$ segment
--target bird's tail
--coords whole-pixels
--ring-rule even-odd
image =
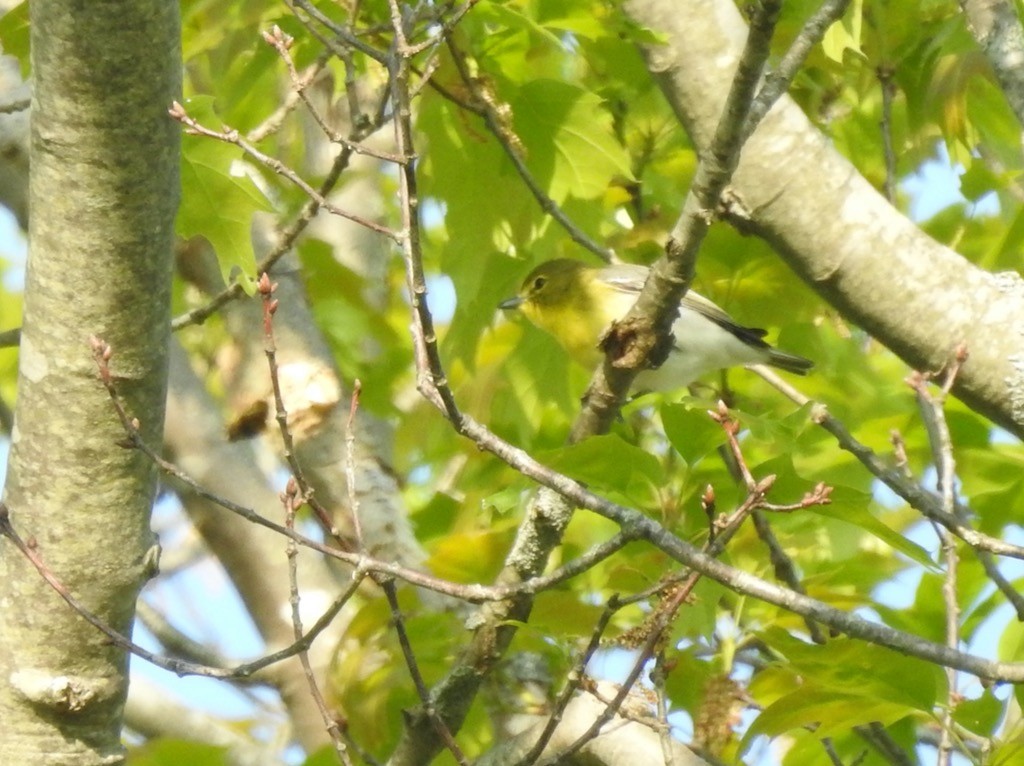
[[[801,356],[781,351],[777,349],[770,349],[768,360],[768,364],[786,371],[801,375],[806,375],[814,365],[812,361]]]

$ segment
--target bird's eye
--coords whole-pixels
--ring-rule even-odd
[[[543,276],[539,276],[534,279],[532,286],[532,290],[536,291],[540,290],[547,283],[547,278]]]

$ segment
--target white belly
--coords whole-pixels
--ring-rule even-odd
[[[768,350],[747,345],[731,333],[696,312],[684,309],[673,326],[674,349],[669,358],[659,369],[641,372],[633,387],[639,391],[663,391],[682,388],[708,372],[735,366],[764,362],[768,356]]]

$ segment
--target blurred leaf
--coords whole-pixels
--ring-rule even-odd
[[[191,766],[230,766],[226,748],[188,741],[160,738],[146,743],[129,751],[128,763],[132,766],[180,766],[185,763]]]
[[[16,57],[19,63],[21,78],[27,78],[30,74],[29,45],[30,30],[29,25],[29,3],[24,0],[15,4],[0,16],[0,46],[3,54]]]
[[[969,731],[984,737],[993,736],[999,723],[1002,718],[1005,707],[1005,703],[997,698],[988,688],[977,699],[961,701],[954,709],[954,720]]]
[[[826,737],[843,730],[876,722],[886,725],[906,716],[909,712],[905,706],[882,700],[871,700],[856,694],[847,694],[840,691],[808,688],[793,693],[764,709],[756,718],[744,736],[744,746],[748,746],[752,739],[762,734],[774,737],[799,728],[814,726],[817,736]]]
[[[490,582],[500,570],[510,542],[510,532],[502,530],[488,530],[463,533],[452,533],[434,542],[428,566],[438,577],[464,583]]]
[[[826,516],[858,526],[884,542],[898,552],[903,554],[916,563],[933,571],[937,569],[928,552],[921,546],[906,538],[903,534],[888,527],[868,510],[868,499],[865,495],[840,487],[833,491],[828,505],[814,506],[807,510],[811,513]]]
[[[930,712],[937,699],[945,694],[946,682],[942,669],[925,661],[903,655],[886,648],[855,639],[833,638],[823,645],[804,643],[774,628],[762,633],[762,637],[786,660],[781,669],[798,675],[804,686],[901,706],[905,711],[914,710]]]
[[[838,63],[843,64],[844,54],[848,50],[856,54],[861,53],[861,44],[863,0],[854,0],[842,19],[833,23],[827,30],[822,41],[822,48],[827,56]]]
[[[601,607],[583,602],[578,594],[565,590],[550,590],[538,594],[531,612],[530,623],[532,628],[562,639],[580,638],[589,639],[603,611]]]
[[[759,734],[775,736],[806,726],[815,726],[815,736],[824,737],[870,722],[892,723],[913,714],[930,713],[937,699],[945,693],[945,679],[941,669],[926,662],[901,655],[890,650],[852,639],[832,639],[823,646],[805,644],[777,631],[768,631],[764,637],[787,661],[778,667],[781,673],[793,673],[795,677],[790,690],[768,696],[770,701],[744,736],[745,747]],[[756,698],[760,698],[761,681],[758,677],[750,687]]]

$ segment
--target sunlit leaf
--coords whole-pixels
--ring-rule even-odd
[[[237,278],[250,293],[256,288],[254,283],[256,266],[251,237],[252,218],[256,212],[270,210],[268,202],[257,189],[240,164],[241,151],[233,145],[204,136],[185,135],[182,145],[182,198],[176,226],[179,235],[184,237],[203,236],[210,242],[216,252],[226,282]],[[190,116],[212,129],[219,129],[210,99],[193,99],[184,105]]]

